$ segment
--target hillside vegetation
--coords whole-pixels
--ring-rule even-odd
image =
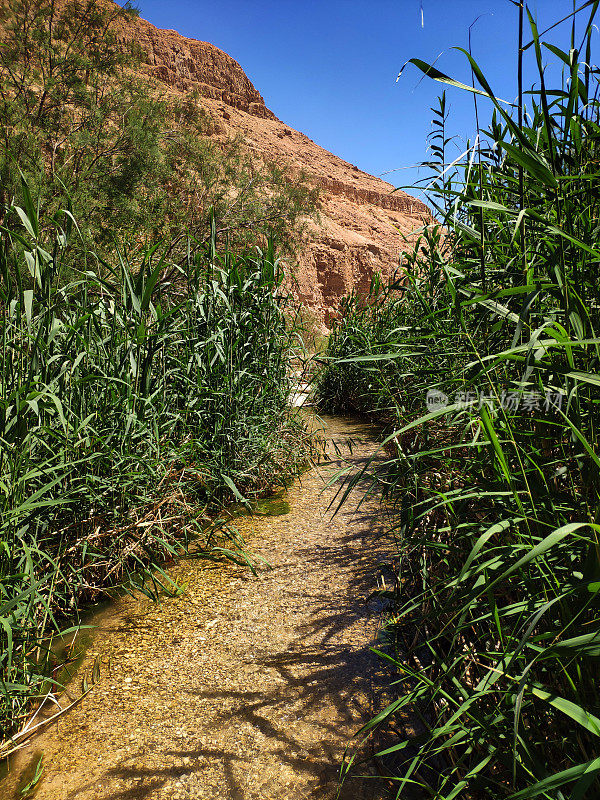
[[[493,107],[490,122],[459,161],[451,164],[445,94],[436,110],[431,145],[433,175],[429,196],[440,222],[424,229],[413,256],[404,260],[391,286],[373,285],[370,298],[349,297],[331,337],[318,394],[326,410],[367,412],[388,425],[386,472],[379,476],[385,496],[397,506],[400,562],[393,565],[396,590],[387,592],[395,604],[386,629],[390,647],[381,653],[396,668],[395,701],[363,731],[384,724],[397,741],[380,754],[397,797],[468,798],[596,798],[600,792],[598,659],[600,655],[600,459],[598,435],[600,401],[599,174],[600,117],[598,68],[592,65],[592,43],[597,2],[586,3],[565,49],[543,40],[532,17],[520,6],[519,65],[528,57],[539,67],[539,85],[526,98],[520,81],[518,102],[513,108],[498,100],[476,61],[465,51],[474,86],[463,85],[416,58],[412,63],[434,80],[471,92],[480,119],[483,99]],[[544,63],[549,59],[563,67],[562,82],[548,87]]]
[[[227,236],[231,246],[254,243],[276,234],[282,248],[293,248],[297,243],[302,218],[313,212],[317,194],[297,176],[291,181],[283,166],[253,157],[237,137],[221,143],[209,138],[213,124],[193,92],[183,95],[167,91],[140,74],[141,52],[137,44],[118,35],[120,25],[136,11],[98,0],[4,0],[0,7],[0,115],[4,123],[0,132],[0,199],[5,205],[20,195],[20,173],[24,174],[45,218],[68,205],[75,217],[85,241],[110,256],[115,239],[141,247],[164,235],[172,239],[172,254],[185,252],[185,234],[208,239],[208,210],[212,208],[219,237]]]
[[[157,99],[151,85],[135,77],[136,53],[118,43],[112,27],[120,15],[134,12],[92,2],[64,3],[12,0],[1,5],[0,92],[0,215],[0,729],[0,756],[7,754],[31,733],[22,729],[36,702],[58,693],[51,639],[79,620],[79,609],[114,586],[154,596],[178,591],[163,569],[164,562],[191,550],[198,556],[246,561],[241,540],[216,515],[223,502],[245,502],[286,483],[309,459],[312,445],[299,419],[290,412],[288,367],[296,340],[282,285],[282,269],[274,248],[290,251],[298,241],[301,217],[311,213],[314,193],[272,165],[255,163],[237,141],[216,145],[204,136],[205,119],[194,97]]]

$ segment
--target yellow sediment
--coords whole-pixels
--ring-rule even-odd
[[[10,776],[0,786],[0,798],[11,797],[43,750],[45,767],[35,800],[179,800],[272,800],[337,797],[339,764],[352,737],[374,712],[373,677],[377,669],[376,657],[369,650],[377,638],[378,616],[366,600],[377,587],[379,562],[384,550],[377,504],[368,500],[357,509],[358,493],[333,517],[330,505],[340,485],[326,486],[340,463],[335,459],[304,474],[279,501],[277,514],[242,518],[236,521],[251,551],[262,563],[256,577],[244,568],[192,560],[181,561],[169,572],[185,589],[184,595],[157,603],[124,597],[97,618],[98,627],[80,672],[100,658],[103,678],[82,703],[29,746],[13,764]],[[369,427],[341,420],[327,420],[327,434],[356,466],[376,449]],[[340,797],[358,800],[382,795],[373,775],[368,779],[355,778],[343,786]]]

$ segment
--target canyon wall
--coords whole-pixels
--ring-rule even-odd
[[[429,209],[421,202],[380,179],[370,175],[322,148],[305,135],[289,127],[272,113],[241,67],[235,60],[212,44],[183,37],[174,31],[158,29],[139,17],[122,23],[122,35],[139,43],[146,55],[144,69],[166,92],[197,92],[205,110],[213,117],[217,136],[241,135],[248,148],[266,159],[288,164],[320,189],[319,223],[310,222],[310,234],[295,266],[295,294],[322,322],[329,323],[335,314],[341,296],[354,288],[366,291],[374,271],[389,275],[397,267],[402,250],[410,247],[411,232],[432,220]]]
[[[194,94],[205,111],[213,120],[214,137],[224,139],[234,135],[241,137],[246,147],[260,158],[290,167],[291,174],[302,174],[320,190],[319,222],[309,221],[309,237],[300,250],[297,264],[292,265],[295,277],[293,292],[326,326],[335,315],[341,296],[355,288],[365,291],[375,271],[388,275],[397,267],[402,249],[410,248],[411,232],[431,220],[430,212],[424,204],[322,148],[305,135],[289,127],[270,111],[261,95],[235,60],[212,44],[184,37],[172,30],[161,30],[137,16],[119,14],[114,27],[120,42],[136,42],[143,54],[142,70],[159,95]],[[101,5],[114,12],[116,8],[112,0],[97,0]],[[55,0],[60,5],[68,0]]]

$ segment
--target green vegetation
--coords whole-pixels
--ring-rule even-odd
[[[133,254],[123,250],[109,280],[97,277],[97,271],[109,272],[110,264],[82,271],[66,283],[63,278],[70,238],[78,233],[68,211],[53,220],[54,237],[46,239],[25,184],[24,206],[7,209],[0,261],[0,284],[2,369],[0,373],[0,542],[0,668],[1,672],[0,721],[5,731],[27,715],[29,697],[45,686],[43,651],[49,636],[59,631],[63,619],[107,587],[124,584],[154,597],[171,583],[159,564],[193,542],[207,557],[241,557],[233,532],[208,525],[207,511],[220,500],[246,501],[284,483],[306,463],[311,444],[300,422],[288,411],[288,363],[294,338],[286,321],[279,289],[282,276],[272,248],[247,254],[217,253],[214,238],[206,245],[189,242],[187,262],[182,267],[168,260],[169,241]],[[96,256],[90,252],[85,255],[93,268]]]
[[[530,41],[521,38],[520,58],[532,57],[539,68],[539,82],[525,108],[521,86],[517,105],[507,111],[468,52],[474,87],[462,85],[481,104],[482,95],[493,107],[491,123],[460,162],[448,169],[445,95],[436,114],[432,151],[435,173],[430,196],[441,222],[423,229],[415,250],[389,287],[374,286],[370,298],[349,297],[344,315],[333,332],[319,389],[322,405],[329,410],[358,409],[388,423],[386,471],[379,475],[385,496],[396,504],[401,561],[395,568],[394,608],[387,626],[388,647],[382,654],[397,669],[396,700],[364,729],[365,734],[382,725],[395,732],[396,742],[380,754],[399,797],[466,798],[596,798],[600,792],[600,700],[598,677],[600,650],[600,455],[597,444],[600,407],[599,169],[600,119],[598,68],[592,66],[591,39],[598,2],[585,3],[584,37],[580,47],[574,31],[567,51],[542,41],[530,16]],[[542,64],[549,57],[565,67],[562,84],[549,89]],[[416,58],[413,63],[431,78],[454,86],[458,83]],[[441,404],[424,407],[428,390],[442,392]]]
[[[1,491],[0,612],[1,672],[0,721],[5,731],[27,715],[29,696],[45,686],[43,652],[47,638],[60,630],[61,620],[107,587],[124,584],[154,596],[170,582],[159,564],[193,542],[210,557],[240,553],[230,531],[208,526],[207,510],[219,500],[252,498],[285,482],[305,464],[311,446],[301,424],[289,413],[287,367],[294,338],[284,316],[284,299],[278,294],[282,276],[272,248],[247,254],[217,253],[214,238],[206,245],[190,242],[184,266],[168,261],[169,241],[133,254],[123,250],[109,280],[96,275],[111,270],[110,263],[95,269],[95,253],[86,253],[89,267],[63,281],[70,240],[78,232],[68,211],[53,220],[54,236],[46,238],[25,184],[24,206],[7,209],[0,260],[0,284],[2,369],[0,373],[0,481]]]
[[[118,34],[119,26],[127,32],[132,9],[115,6],[112,12],[94,0],[59,3],[53,0],[9,0],[0,7],[0,28],[4,36],[0,52],[0,117],[4,123],[0,131],[0,203],[9,204],[20,194],[21,173],[25,174],[33,195],[40,198],[42,217],[48,219],[69,203],[86,245],[107,258],[115,258],[114,239],[142,247],[163,236],[172,239],[171,256],[185,257],[185,233],[208,240],[208,211],[212,208],[219,238],[226,238],[232,249],[276,236],[281,250],[292,250],[298,243],[304,216],[313,212],[317,195],[299,178],[291,179],[283,166],[264,162],[250,154],[238,139],[210,140],[216,123],[203,111],[197,95],[173,93],[143,77],[143,52]],[[75,260],[79,249],[73,245],[70,257]]]
[[[139,55],[116,40],[115,24],[126,24],[130,9],[108,12],[92,0],[80,4],[13,0],[1,5],[0,95],[0,233],[0,738],[19,730],[49,686],[47,667],[52,637],[77,621],[79,608],[114,586],[156,597],[162,592],[178,592],[164,570],[164,562],[190,550],[201,557],[247,560],[236,532],[214,518],[223,502],[247,503],[286,483],[310,458],[312,443],[301,422],[289,409],[289,367],[297,340],[272,239],[284,253],[297,244],[303,216],[311,213],[315,193],[276,166],[255,162],[236,141],[213,143],[205,136],[213,123],[203,115],[196,96],[156,100],[151,84],[138,77]],[[9,752],[17,737],[0,745],[0,756]]]

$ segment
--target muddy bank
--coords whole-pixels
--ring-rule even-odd
[[[269,511],[276,514],[240,519],[237,524],[255,555],[269,563],[259,567],[257,576],[236,566],[216,567],[197,561],[182,561],[170,573],[186,590],[182,598],[168,598],[159,604],[126,598],[104,613],[83,666],[101,658],[104,679],[79,706],[20,755],[0,795],[13,798],[17,776],[44,752],[44,775],[34,796],[42,800],[124,800],[143,799],[264,800],[337,797],[339,765],[355,731],[378,710],[380,664],[369,649],[375,642],[379,624],[378,605],[366,600],[377,587],[379,564],[389,556],[377,504],[368,500],[356,512],[357,495],[332,519],[330,505],[339,486],[325,487],[340,462],[334,461],[306,472]],[[328,419],[327,434],[356,467],[377,448],[368,427],[355,423]],[[355,800],[383,797],[382,785],[366,763],[363,778],[356,777],[343,786],[340,797]]]

